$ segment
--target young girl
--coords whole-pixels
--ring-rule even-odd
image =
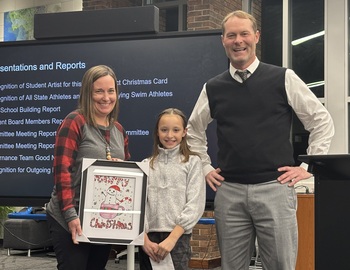
[[[187,121],[186,117],[180,110],[173,108],[169,108],[160,113],[154,131],[154,138],[153,155],[149,158],[150,164],[150,169],[148,181],[148,194],[146,212],[146,229],[144,245],[139,252],[141,270],[152,269],[151,260],[157,264],[162,260],[170,253],[175,270],[188,269],[188,264],[191,255],[190,240],[192,229],[201,217],[203,213],[205,205],[205,181],[199,156],[192,152],[187,145],[186,137],[187,129],[186,130]]]

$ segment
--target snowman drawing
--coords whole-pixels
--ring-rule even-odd
[[[122,211],[125,210],[125,207],[121,205],[125,200],[126,198],[130,203],[131,199],[127,197],[123,198],[123,194],[121,193],[120,188],[118,185],[113,185],[109,187],[108,187],[106,191],[102,191],[102,193],[105,197],[104,201],[101,204],[100,210],[118,210]],[[100,216],[107,219],[112,219],[116,217],[117,216],[121,215],[121,213],[102,213],[101,211]]]

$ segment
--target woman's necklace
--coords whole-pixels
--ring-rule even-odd
[[[107,160],[111,160],[112,159],[111,156],[111,151],[110,144],[109,140],[111,139],[107,140],[107,133],[105,136],[103,135],[98,127],[95,128],[97,129],[99,136],[100,134],[101,139],[105,142],[106,146],[106,158]],[[106,129],[105,132],[107,131]]]
[[[108,160],[112,160],[111,155],[110,145],[106,143],[106,159]]]

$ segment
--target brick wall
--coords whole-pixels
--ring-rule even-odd
[[[261,0],[255,0],[257,1],[253,1],[252,8],[252,15],[256,18],[257,22],[258,29],[260,32],[261,34]],[[256,53],[257,57],[261,60],[261,38],[259,42],[257,45],[256,49]]]
[[[188,12],[187,27],[189,31],[217,29],[221,29],[221,22],[225,16],[225,15],[234,10],[242,8],[241,1],[237,0],[188,0]]]
[[[187,27],[188,31],[204,30],[217,29],[221,29],[221,23],[224,18],[228,13],[238,9],[242,9],[242,1],[238,0],[188,0],[188,10]],[[256,19],[258,24],[258,29],[261,30],[261,0],[253,1],[252,7],[253,15]],[[261,58],[261,47],[260,42],[257,45],[257,54],[258,58]]]
[[[194,228],[192,233],[191,242],[191,248],[192,254],[191,259],[189,265],[192,268],[196,268],[205,269],[220,266],[220,259],[221,259],[217,241],[216,230],[215,224],[197,224]],[[203,217],[208,218],[214,218],[214,211],[206,211],[203,215]]]

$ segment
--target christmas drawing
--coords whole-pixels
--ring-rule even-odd
[[[94,228],[115,229],[125,229],[127,230],[132,228],[131,224],[133,224],[133,215],[127,211],[132,211],[134,206],[133,203],[134,201],[135,185],[136,178],[131,177],[107,176],[105,175],[94,175],[93,209],[100,209],[91,215],[91,219],[90,226]]]

